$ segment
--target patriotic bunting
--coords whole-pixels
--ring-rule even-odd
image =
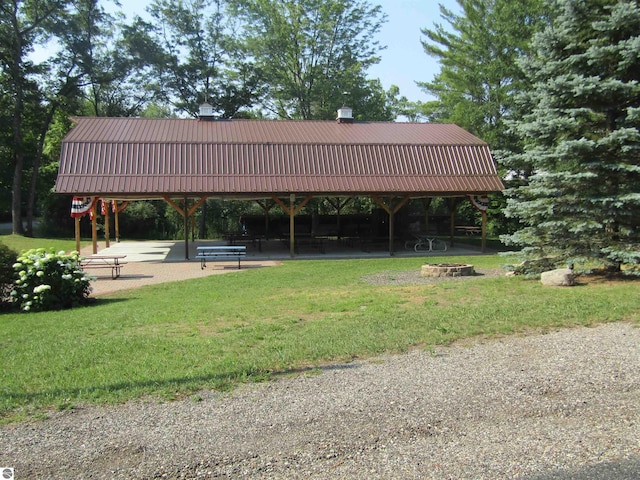
[[[91,212],[92,207],[97,200],[97,197],[73,197],[71,209],[71,217],[78,218],[83,216]]]
[[[486,212],[490,204],[490,201],[487,195],[468,195],[467,197],[474,207],[481,212]]]

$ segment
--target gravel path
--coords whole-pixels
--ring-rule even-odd
[[[139,401],[112,407],[89,406],[51,415],[47,420],[0,426],[0,466],[14,466],[16,480],[32,478],[51,479],[239,478],[290,479],[635,479],[640,477],[640,328],[622,323],[462,344],[334,366],[261,384],[245,385],[228,394],[202,392],[199,396],[174,402]]]

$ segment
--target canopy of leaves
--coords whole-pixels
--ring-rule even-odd
[[[208,102],[220,118],[231,118],[251,107],[258,92],[259,72],[244,56],[232,28],[233,20],[227,15],[226,2],[222,0],[197,0],[189,2],[178,0],[154,0],[147,10],[154,21],[148,22],[140,18],[124,29],[125,44],[133,62],[137,64],[149,88],[155,91],[155,100],[172,105],[177,113],[196,116],[200,104]]]
[[[422,88],[437,99],[424,105],[423,110],[429,120],[455,123],[483,139],[494,149],[510,146],[514,141],[513,136],[509,135],[504,120],[513,112],[515,105],[514,95],[527,87],[527,81],[516,60],[528,52],[531,37],[544,20],[540,0],[524,0],[517,2],[510,0],[457,0],[462,13],[458,14],[440,5],[441,16],[446,23],[436,25],[434,29],[423,29],[422,33],[426,36],[423,45],[425,52],[439,60],[442,69],[432,82],[419,82]]]
[[[235,14],[242,19],[248,55],[253,59],[264,76],[265,93],[263,105],[266,110],[280,118],[315,119],[334,119],[338,108],[346,102],[353,108],[356,115],[363,115],[370,120],[391,116],[385,109],[387,97],[378,82],[366,80],[366,69],[377,62],[381,46],[374,39],[385,19],[379,6],[371,6],[367,0],[234,0]]]

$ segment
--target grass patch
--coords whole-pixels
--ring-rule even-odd
[[[39,238],[31,237],[25,237],[20,235],[10,234],[0,235],[0,241],[19,254],[29,249],[46,248],[46,249],[53,248],[56,252],[61,251],[69,252],[76,250],[76,244],[74,239]]]
[[[424,258],[392,258],[384,259],[284,262],[282,266],[145,287],[99,298],[95,305],[66,311],[0,315],[0,414],[7,421],[41,414],[49,409],[64,410],[85,402],[120,402],[144,396],[171,398],[194,395],[203,389],[227,389],[240,382],[264,380],[275,374],[310,370],[326,364],[373,356],[385,352],[402,352],[417,346],[425,348],[479,335],[487,336],[613,321],[640,322],[638,281],[594,282],[572,288],[549,288],[522,278],[491,277],[416,286],[371,285],[362,278],[382,272],[419,270]],[[472,263],[478,268],[498,268],[504,259],[496,255],[474,257]],[[447,257],[446,262],[469,262],[469,258]]]

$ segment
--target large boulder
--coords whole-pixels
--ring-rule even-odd
[[[545,272],[541,273],[541,283],[546,286],[575,286],[575,279],[573,270],[569,268],[564,268]]]

